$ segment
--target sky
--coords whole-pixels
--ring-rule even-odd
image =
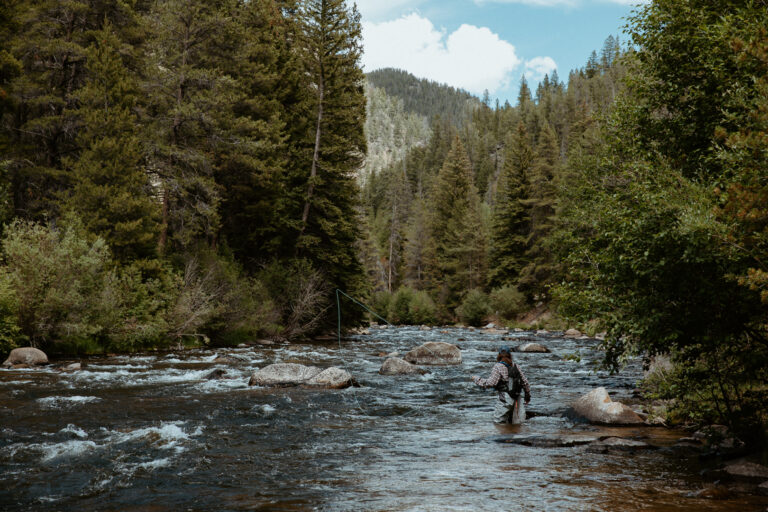
[[[622,32],[627,18],[636,6],[639,0],[355,0],[362,17],[364,52],[362,63],[366,72],[386,67],[403,69],[417,76],[464,89],[480,97],[488,89],[491,98],[515,104],[521,76],[525,75],[532,88],[546,75],[556,69],[561,80],[566,80],[571,69],[583,68],[593,49],[599,52],[608,35],[619,36],[623,43],[628,39]]]

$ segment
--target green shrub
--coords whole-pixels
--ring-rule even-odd
[[[19,346],[19,342],[23,340],[21,333],[16,321],[16,312],[18,305],[15,295],[4,272],[0,271],[0,303],[0,360],[4,360],[8,353]]]
[[[462,303],[455,311],[463,323],[473,326],[481,326],[486,317],[491,313],[491,308],[488,296],[481,290],[477,289],[473,289],[466,294]]]
[[[99,321],[100,298],[107,281],[111,276],[111,261],[108,248],[103,240],[88,241],[79,222],[75,219],[68,219],[67,225],[62,230],[31,222],[16,220],[7,227],[2,244],[6,265],[2,275],[3,285],[12,291],[16,298],[15,315],[17,324],[21,332],[33,346],[43,347],[50,346],[53,340],[64,341],[93,337],[101,333],[103,326]]]
[[[492,290],[489,297],[491,309],[500,319],[509,320],[514,319],[517,315],[525,310],[526,306],[526,299],[524,294],[518,291],[516,287],[512,286],[506,286]]]
[[[391,322],[390,318],[387,318],[390,305],[393,295],[386,291],[378,291],[373,294],[371,301],[371,309],[381,316],[386,318]],[[376,322],[380,321],[374,317],[371,319]]]
[[[436,318],[436,305],[429,295],[423,291],[418,291],[405,286],[398,289],[392,297],[389,305],[388,314],[388,318],[391,323],[398,324],[406,324],[410,325],[434,323]]]

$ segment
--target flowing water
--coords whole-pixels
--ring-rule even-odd
[[[437,511],[450,510],[539,510],[630,511],[766,510],[768,499],[754,496],[713,502],[695,496],[707,483],[702,480],[698,459],[668,448],[684,433],[658,428],[614,428],[593,426],[568,419],[567,408],[572,400],[598,386],[606,386],[614,399],[629,400],[641,370],[636,364],[615,377],[595,370],[597,341],[566,339],[555,334],[511,333],[512,340],[502,342],[501,335],[454,328],[427,331],[405,327],[380,330],[337,344],[286,345],[88,359],[82,371],[66,373],[54,369],[0,370],[0,510],[112,510],[116,511],[291,510]],[[538,341],[554,351],[549,354],[515,354],[532,385],[531,418],[522,426],[495,426],[491,421],[495,393],[473,386],[468,376],[489,374],[499,344],[516,345],[526,338]],[[252,370],[278,361],[347,368],[362,386],[341,391],[292,388],[269,389],[246,386]],[[381,354],[406,351],[428,340],[459,344],[464,361],[460,366],[433,367],[423,376],[380,376]],[[570,441],[613,435],[643,440],[658,449],[600,453],[588,445],[562,446]],[[208,381],[204,377],[217,367],[226,371],[225,379]],[[238,364],[215,362],[218,353],[240,357]]]

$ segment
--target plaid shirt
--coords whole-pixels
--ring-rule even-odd
[[[493,367],[490,376],[486,379],[476,377],[474,381],[476,385],[486,388],[493,388],[498,384],[500,380],[509,380],[509,374],[507,366],[500,362],[498,362]],[[521,377],[526,398],[530,397],[530,387],[526,377],[517,363],[513,363],[519,372]],[[499,393],[499,398],[503,400],[502,393]]]

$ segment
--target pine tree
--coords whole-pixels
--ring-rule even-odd
[[[282,100],[294,91],[298,69],[297,59],[286,43],[291,27],[274,0],[243,3],[236,16],[237,24],[234,30],[238,41],[235,51],[232,74],[241,84],[230,106],[235,123],[228,128],[229,143],[220,145],[217,157],[217,181],[221,186],[222,234],[238,261],[251,271],[258,270],[260,263],[285,256],[284,247],[296,240],[297,222],[291,221],[285,193],[288,145],[287,106]]]
[[[555,180],[559,162],[559,153],[555,132],[547,123],[542,129],[539,142],[536,149],[536,156],[531,168],[529,180],[529,198],[524,202],[530,209],[530,232],[527,242],[528,249],[526,253],[527,265],[521,270],[518,289],[528,295],[529,299],[543,298],[554,272],[554,263],[546,240],[552,230],[555,212],[556,196]]]
[[[149,111],[152,121],[150,136],[151,165],[161,186],[162,207],[159,247],[162,254],[170,249],[184,251],[200,243],[214,245],[220,228],[220,192],[214,180],[216,160],[223,148],[222,144],[230,139],[228,129],[238,127],[230,106],[230,99],[237,91],[237,81],[221,71],[231,69],[233,49],[239,44],[233,19],[234,7],[230,0],[169,0],[157,3],[148,18],[153,31],[152,52],[149,64],[151,72],[147,86],[150,99]]]
[[[516,285],[521,271],[526,263],[527,242],[530,229],[530,208],[527,202],[529,191],[528,177],[534,157],[527,131],[521,122],[507,145],[503,170],[494,206],[491,254],[491,268],[489,276],[489,285],[494,288],[509,285]]]
[[[482,284],[480,280],[483,274],[485,245],[481,238],[483,234],[479,197],[474,182],[469,159],[460,140],[456,136],[449,153],[434,183],[431,198],[431,210],[430,235],[433,239],[435,246],[437,285],[436,293],[440,302],[448,313],[458,306],[461,295],[467,290]]]
[[[302,56],[309,90],[315,92],[308,103],[307,117],[313,119],[312,135],[303,143],[308,157],[300,162],[307,167],[292,169],[296,183],[303,183],[304,203],[299,215],[301,228],[297,243],[297,255],[308,259],[326,274],[334,286],[354,291],[361,287],[361,266],[354,249],[355,242],[360,238],[357,204],[359,194],[354,174],[361,166],[366,150],[364,131],[365,112],[364,78],[360,65],[362,50],[360,16],[355,7],[348,8],[343,0],[308,0],[302,6],[300,13],[303,51]]]
[[[141,144],[138,135],[138,122],[133,112],[139,94],[138,85],[123,64],[119,51],[122,45],[108,22],[103,29],[95,34],[96,40],[87,53],[87,65],[88,79],[77,95],[78,107],[75,111],[83,126],[76,141],[83,150],[71,166],[72,188],[63,201],[64,208],[75,212],[88,230],[106,240],[115,256],[123,262],[153,257],[156,246],[158,212],[153,189],[143,168]]]

